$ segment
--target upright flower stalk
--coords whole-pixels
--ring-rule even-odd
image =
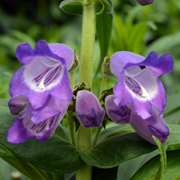
[[[92,81],[93,63],[94,45],[95,39],[95,35],[96,19],[95,2],[92,0],[84,0],[83,12],[82,33],[82,40],[81,51],[80,66],[79,83],[81,84],[82,82],[86,83],[88,87],[92,87]],[[84,128],[81,124],[78,131],[78,132],[77,148],[82,151],[86,151],[91,148],[91,128]],[[91,178],[91,167],[87,165],[85,165],[85,166],[78,171],[77,170],[76,176],[76,180],[90,180]]]

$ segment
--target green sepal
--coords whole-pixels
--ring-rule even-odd
[[[84,4],[83,0],[64,0],[66,1],[62,1],[59,6],[63,11],[70,14],[81,15],[82,15],[83,10],[83,6],[91,6],[93,2],[90,4]],[[112,14],[113,13],[113,9],[112,2],[109,0],[98,0],[95,2],[97,9],[97,14],[100,14],[104,12],[108,14]]]

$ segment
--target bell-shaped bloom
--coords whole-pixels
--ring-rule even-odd
[[[16,119],[11,127],[8,132],[7,140],[12,143],[21,143],[29,139],[36,137],[39,141],[43,141],[49,138],[52,134],[67,110],[69,102],[64,100],[60,101],[60,100],[50,95],[47,99],[46,104],[46,105],[38,109],[34,109],[25,95],[21,96],[18,96],[14,98],[10,99],[9,104],[8,103],[11,113],[14,115],[18,115],[18,118]]]
[[[169,129],[166,124],[162,118],[163,117],[159,117],[159,112],[154,108],[156,107],[152,107],[151,112],[151,117],[147,118],[148,119],[143,119],[139,116],[138,116],[136,112],[133,111],[132,114],[131,122],[130,123],[131,125],[138,134],[142,137],[148,141],[153,144],[156,144],[153,138],[151,137],[153,136],[157,137],[162,143],[164,143],[169,135]]]
[[[136,0],[140,5],[144,5],[153,4],[154,0]]]
[[[133,107],[132,103],[131,103],[126,106],[118,106],[114,103],[113,98],[114,100],[114,95],[110,95],[105,98],[105,103],[106,111],[108,115],[111,120],[117,123],[123,124],[124,123],[129,123],[129,121],[131,125],[138,134],[143,138],[149,142],[153,144],[156,144],[152,137],[153,136],[157,137],[163,144],[166,140],[169,134],[169,129],[166,124],[163,120],[162,117],[159,116],[159,113],[153,105],[152,108],[150,112],[151,116],[150,117],[146,119],[142,119],[134,110],[133,112]]]
[[[133,103],[133,110],[140,116],[144,119],[146,119],[151,116],[151,108],[153,104],[159,111],[161,116],[166,104],[166,96],[164,87],[162,83],[158,78],[164,74],[172,71],[174,63],[172,56],[169,54],[164,54],[159,58],[157,53],[153,52],[150,53],[147,58],[130,52],[121,51],[116,53],[111,57],[110,68],[112,72],[119,80],[114,89],[115,96],[114,101],[117,105],[121,106],[125,106],[129,103]]]
[[[105,111],[101,106],[98,100],[94,94],[90,92],[85,90],[80,90],[82,91],[78,91],[76,101],[76,115],[78,119],[83,126],[87,128],[90,127],[97,127],[101,126],[105,113]]]
[[[72,91],[70,87],[68,75],[67,71],[71,66],[73,62],[74,55],[72,50],[68,46],[61,44],[52,44],[48,45],[45,41],[41,40],[36,43],[34,50],[28,43],[20,44],[17,48],[16,55],[19,60],[24,66],[19,69],[14,75],[10,83],[9,93],[12,98],[19,96],[26,95],[26,97],[30,102],[33,108],[33,109],[37,109],[45,105],[48,97],[50,95],[62,101],[70,101],[72,98]]]
[[[122,124],[130,123],[131,115],[132,110],[129,107],[125,106],[118,106],[114,103],[113,99],[114,101],[114,96],[113,94],[108,96],[105,99],[105,106],[107,114],[111,120],[115,122],[115,123]]]

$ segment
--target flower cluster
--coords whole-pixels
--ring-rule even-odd
[[[50,137],[68,109],[69,103],[72,100],[73,94],[69,84],[68,71],[72,66],[74,58],[74,53],[68,46],[61,44],[48,44],[44,41],[40,39],[33,50],[28,43],[21,44],[17,47],[16,56],[23,65],[14,75],[10,83],[9,93],[11,97],[8,105],[12,114],[18,116],[9,130],[7,140],[12,143],[20,143],[35,137],[40,141],[44,141]],[[169,134],[169,130],[162,118],[162,113],[166,104],[166,97],[165,90],[162,83],[159,79],[165,73],[171,72],[174,64],[172,56],[168,54],[158,57],[157,53],[151,51],[147,58],[130,52],[121,51],[114,54],[108,61],[110,65],[110,72],[118,78],[118,82],[114,88],[114,94],[110,95],[105,98],[105,106],[106,112],[110,119],[117,123],[123,124],[130,123],[132,127],[136,130],[138,134],[148,141],[154,144],[153,135],[159,138],[161,142],[165,142]],[[89,91],[81,89],[77,91],[76,95],[75,110],[76,116],[81,124],[86,128],[93,127],[101,127],[105,115],[105,111],[101,106],[95,95]]]
[[[54,131],[60,121],[64,115],[68,107],[69,102],[72,98],[72,91],[70,87],[68,75],[67,71],[71,66],[73,62],[74,57],[74,53],[68,46],[61,44],[47,44],[45,41],[41,40],[36,43],[34,50],[27,42],[18,46],[16,51],[16,55],[19,60],[23,65],[14,75],[10,83],[9,93],[11,97],[9,104],[10,110],[13,115],[18,115],[18,117],[15,121],[12,126],[9,130],[7,138],[9,142],[16,143],[20,143],[26,140],[36,137],[40,141],[48,139]]]

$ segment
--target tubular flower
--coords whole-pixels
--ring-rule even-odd
[[[69,102],[72,98],[72,91],[70,87],[68,75],[67,71],[71,66],[73,62],[74,55],[72,50],[68,46],[61,44],[52,44],[48,45],[45,41],[41,40],[37,42],[34,51],[28,43],[25,43],[18,46],[16,51],[16,55],[19,60],[24,66],[19,69],[14,75],[11,80],[10,84],[9,93],[11,97],[9,102],[9,106],[10,110],[13,115],[18,115],[18,117],[13,124],[8,133],[8,141],[14,143],[20,143],[31,138],[36,137],[40,141],[47,140],[45,139],[49,138],[64,115],[68,107]]]
[[[82,91],[78,91],[76,101],[76,115],[78,119],[83,126],[87,128],[88,127],[97,127],[101,126],[105,113],[105,111],[100,105],[98,100],[95,95],[90,92],[85,90],[80,90]]]
[[[140,5],[144,5],[153,4],[154,0],[136,0]]]
[[[126,106],[118,106],[114,103],[113,98],[114,100],[114,95],[110,95],[106,97],[105,101],[106,111],[108,115],[111,119],[112,120],[117,123],[129,123],[129,121],[131,125],[138,134],[143,138],[149,142],[153,144],[156,144],[152,137],[153,136],[157,137],[163,144],[166,140],[169,134],[169,129],[166,124],[162,118],[163,117],[159,117],[159,114],[155,107],[153,105],[150,113],[150,117],[146,119],[143,119],[139,116],[137,114],[134,110],[133,112],[132,104],[133,103],[131,103]]]
[[[21,143],[29,139],[36,137],[39,141],[43,141],[49,138],[52,134],[60,121],[64,115],[68,107],[69,102],[67,101],[61,101],[54,97],[50,95],[47,99],[46,104],[46,105],[38,109],[33,109],[32,105],[29,102],[25,95],[21,95],[23,96],[18,96],[14,98],[10,99],[9,104],[8,104],[12,115],[18,115],[18,118],[16,119],[11,127],[8,132],[7,140],[12,143]]]
[[[16,55],[19,60],[24,66],[19,69],[14,75],[11,80],[10,84],[9,93],[12,98],[14,98],[17,96],[26,95],[26,97],[30,102],[33,108],[37,109],[45,105],[46,102],[49,95],[53,96],[60,100],[65,100],[70,101],[72,98],[72,92],[70,87],[68,75],[67,71],[71,66],[73,62],[73,52],[68,46],[60,44],[54,44],[48,45],[45,41],[41,40],[36,43],[34,51],[28,43],[25,43],[18,46],[16,51]]]
[[[172,71],[174,63],[171,55],[165,54],[159,58],[157,53],[153,52],[150,53],[147,58],[130,52],[121,51],[116,53],[111,57],[111,61],[110,68],[112,72],[119,80],[114,89],[115,96],[114,101],[116,105],[123,106],[127,105],[129,103],[133,103],[133,109],[141,118],[146,119],[151,116],[151,108],[153,104],[160,112],[161,116],[166,104],[166,98],[165,91],[164,87],[162,83],[158,78],[164,74]]]

